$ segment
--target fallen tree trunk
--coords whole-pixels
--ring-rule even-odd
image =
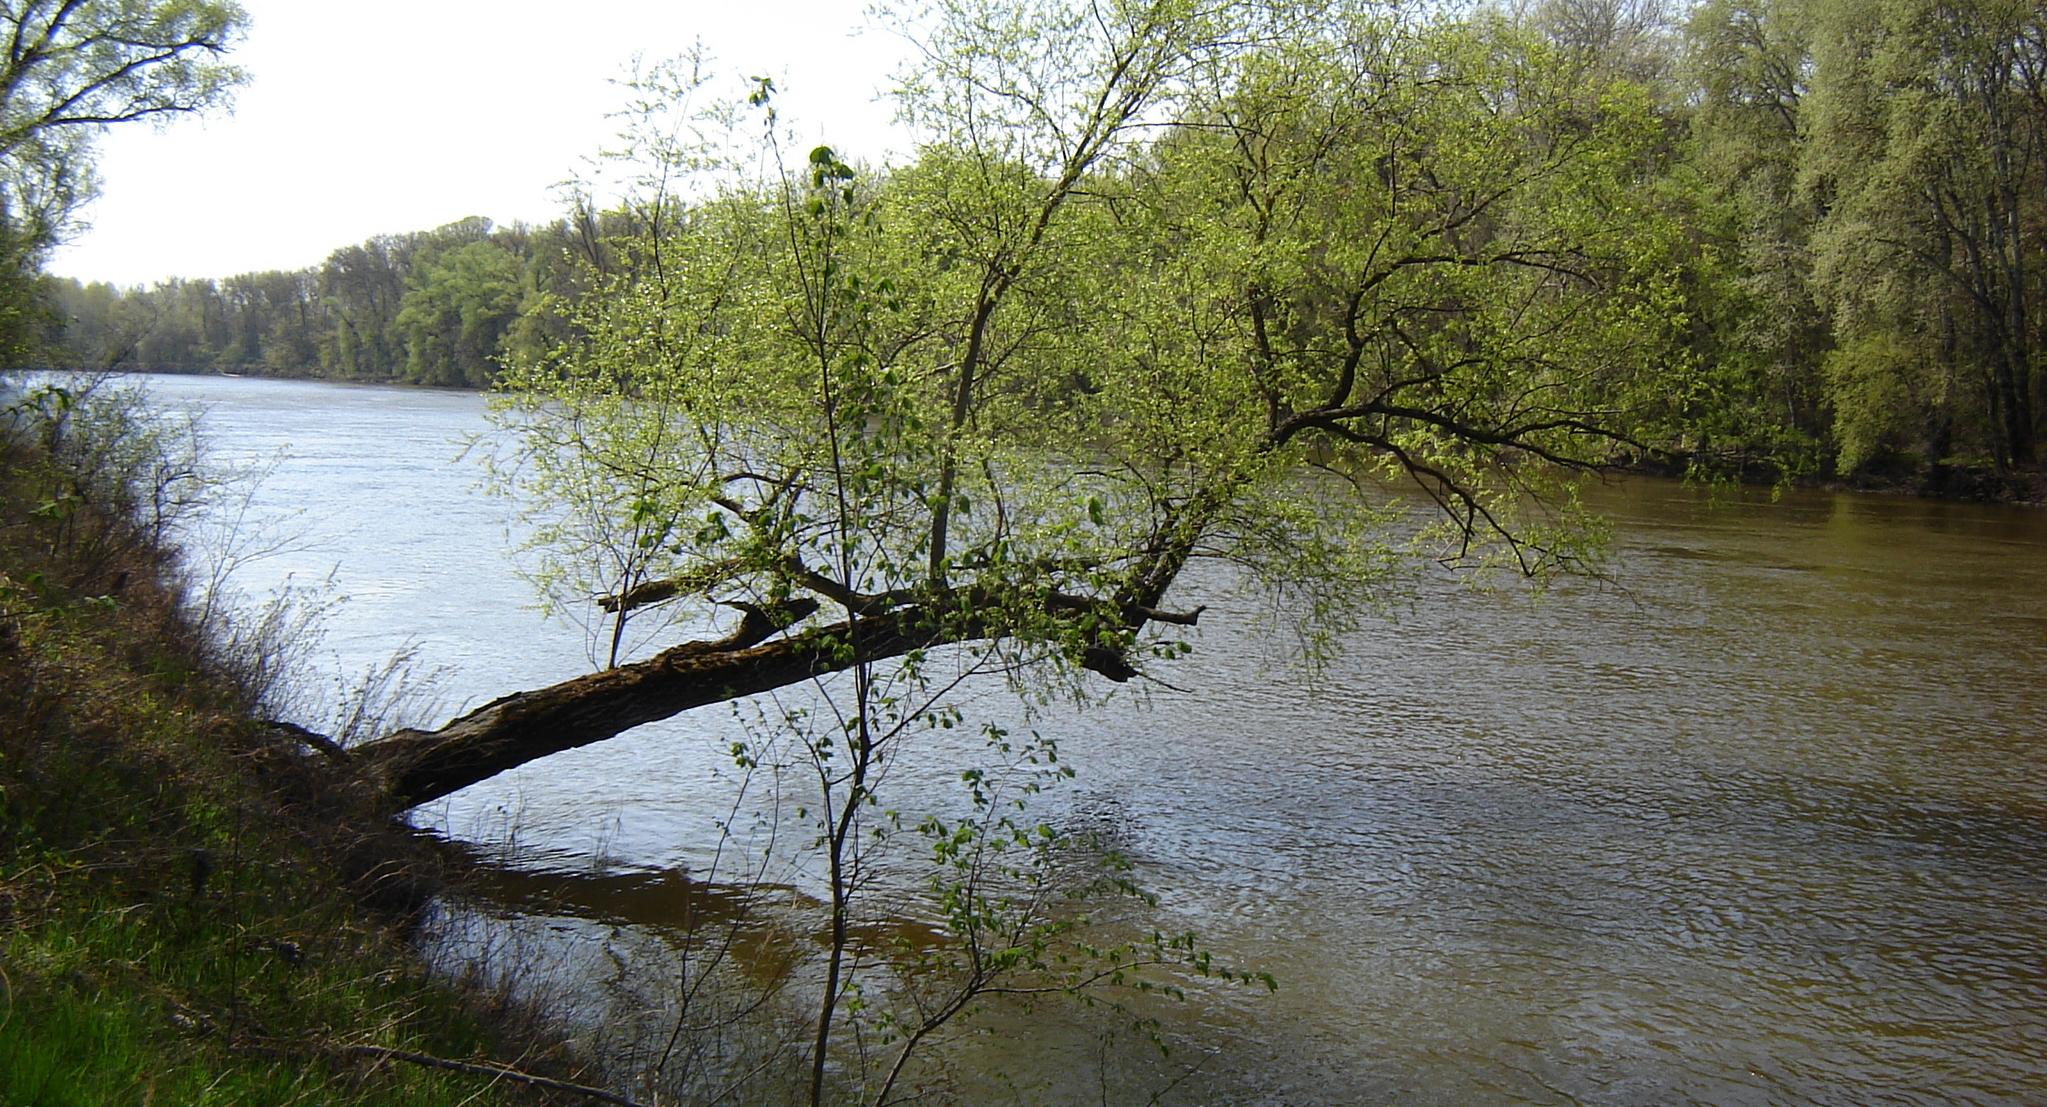
[[[499,698],[432,730],[406,729],[348,751],[354,772],[377,789],[394,812],[432,801],[530,761],[608,739],[630,729],[693,709],[785,686],[923,648],[990,637],[997,630],[952,604],[941,619],[921,604],[774,637],[818,610],[817,601],[801,598],[773,611],[749,607],[739,627],[722,639],[684,643],[642,660]],[[1090,644],[1076,658],[1079,665],[1121,682],[1137,674],[1118,649]],[[1148,619],[1191,624],[1199,615],[1131,610],[1137,625]],[[1075,602],[1060,596],[1047,604],[1056,610]]]
[[[543,688],[506,695],[432,730],[405,729],[351,751],[358,774],[372,780],[396,810],[435,800],[529,761],[606,740],[635,727],[696,708],[795,683],[933,643],[938,632],[909,633],[910,619],[901,615],[814,628],[772,641],[765,640],[817,609],[814,601],[802,601],[773,613],[750,608],[738,628],[726,638],[680,644],[647,659],[584,675]],[[858,651],[847,648],[857,637]]]

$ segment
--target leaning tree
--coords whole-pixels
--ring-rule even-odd
[[[405,729],[348,754],[403,810],[505,770],[704,705],[843,672],[867,705],[879,663],[922,669],[942,657],[1059,679],[1123,681],[1180,650],[1171,633],[1201,614],[1174,606],[1174,584],[1197,559],[1220,559],[1280,597],[1314,636],[1350,628],[1406,551],[1547,573],[1586,552],[1567,480],[1669,441],[1664,421],[1701,387],[1678,344],[1677,236],[1654,191],[1660,135],[1645,92],[1565,59],[1509,21],[1357,2],[944,3],[915,25],[923,50],[903,104],[922,141],[904,165],[860,169],[830,149],[790,150],[776,140],[764,82],[752,105],[650,127],[640,150],[652,190],[569,321],[574,340],[501,376],[502,415],[516,440],[498,472],[530,505],[557,584],[601,598],[617,632],[604,670],[495,700],[436,729]],[[635,660],[619,649],[626,623],[655,610],[702,635]],[[1418,487],[1438,520],[1418,538],[1397,480]],[[739,148],[675,140],[720,130],[749,139]],[[651,82],[671,108],[696,86]]]
[[[1220,970],[1189,936],[1097,944],[1072,940],[1087,911],[1064,899],[1058,831],[1021,820],[1012,801],[1045,775],[1051,744],[987,730],[995,771],[963,770],[972,807],[908,813],[882,793],[919,733],[963,721],[950,695],[969,675],[997,671],[1086,693],[1093,681],[1124,682],[1186,651],[1174,635],[1201,615],[1180,586],[1198,561],[1219,560],[1297,619],[1311,645],[1353,628],[1409,552],[1546,573],[1579,560],[1588,546],[1568,480],[1671,440],[1667,419],[1701,399],[1679,335],[1681,237],[1658,204],[1660,129],[1643,90],[1569,59],[1506,20],[1353,1],[949,0],[914,24],[925,45],[903,106],[923,141],[903,165],[862,169],[827,147],[792,151],[776,136],[767,81],[741,106],[690,112],[696,81],[679,68],[648,73],[640,155],[647,188],[559,329],[571,339],[499,376],[506,441],[494,474],[528,506],[551,600],[596,603],[611,617],[606,666],[590,674],[500,698],[434,729],[406,729],[338,754],[398,812],[511,768],[703,705],[770,692],[736,764],[807,780],[798,812],[826,918],[807,1047],[810,1103],[832,1086],[835,1033],[870,1025],[893,1059],[843,1070],[872,1103],[889,1102],[917,1046],[991,993],[1082,992],[1137,976]],[[899,830],[927,843],[929,907],[948,937],[893,980],[879,1015],[857,981],[881,957],[855,934],[856,899]],[[648,619],[698,636],[635,658]]]

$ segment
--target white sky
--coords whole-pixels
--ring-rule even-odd
[[[613,85],[637,52],[652,60],[680,53],[701,38],[720,73],[776,76],[780,114],[804,142],[829,141],[845,156],[880,161],[892,139],[890,105],[877,99],[908,49],[894,33],[868,27],[860,3],[829,0],[241,0],[251,17],[249,34],[233,60],[251,73],[231,115],[108,129],[100,143],[101,198],[83,213],[89,226],[55,254],[48,268],[61,275],[133,286],[172,276],[222,277],[246,271],[313,267],[335,249],[380,234],[427,229],[473,214],[505,223],[550,220],[562,209],[551,189],[612,138],[623,93]]]

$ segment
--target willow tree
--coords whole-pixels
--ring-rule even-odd
[[[701,705],[838,673],[866,682],[883,666],[926,668],[943,656],[1074,684],[1125,680],[1181,651],[1172,634],[1201,614],[1172,602],[1188,565],[1216,558],[1284,598],[1312,639],[1351,626],[1414,540],[1383,474],[1417,484],[1441,510],[1427,553],[1545,574],[1579,558],[1585,533],[1562,478],[1640,454],[1698,380],[1676,352],[1671,227],[1646,200],[1659,130],[1639,90],[1552,57],[1548,47],[1497,21],[1361,3],[1020,2],[944,5],[921,21],[925,54],[905,104],[924,141],[906,165],[860,170],[831,150],[787,151],[768,137],[736,159],[675,154],[659,179],[700,176],[695,200],[618,251],[634,259],[574,319],[578,339],[501,377],[507,419],[522,444],[507,468],[564,543],[564,574],[606,584],[604,604],[622,614],[655,603],[705,636],[552,687],[505,697],[433,731],[404,731],[356,752],[401,806],[440,796],[518,764]],[[598,548],[571,534],[607,534],[613,574],[573,564]]]

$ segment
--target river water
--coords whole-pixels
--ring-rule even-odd
[[[1041,799],[1033,817],[1106,832],[1158,896],[1161,928],[1195,930],[1220,961],[1274,974],[1280,989],[1199,988],[1159,1016],[1174,1054],[1102,1045],[1086,1016],[997,1015],[999,1033],[954,1044],[954,1065],[1014,1100],[1317,1103],[2015,1103],[2047,1101],[2047,511],[1811,492],[1710,498],[1677,484],[1639,479],[1593,492],[1614,525],[1613,582],[1568,581],[1537,601],[1513,589],[1485,596],[1431,575],[1311,680],[1245,601],[1194,578],[1189,597],[1210,603],[1192,654],[1166,674],[1180,689],[1022,717],[998,689],[974,689],[967,711],[1054,736],[1076,779]],[[296,511],[292,548],[242,568],[243,587],[314,581],[343,597],[316,652],[324,679],[343,679],[408,646],[437,674],[441,713],[589,669],[584,632],[540,617],[512,553],[518,529],[507,503],[483,494],[461,443],[486,429],[481,398],[468,394],[212,378],[153,378],[162,402],[201,405],[217,452],[239,459],[283,458],[260,490],[257,515]],[[419,813],[418,821],[468,845],[492,876],[470,916],[508,932],[600,936],[609,972],[658,978],[621,960],[659,947],[664,915],[715,890],[679,891],[718,863],[718,821],[733,810],[729,743],[748,734],[747,715],[714,708],[508,773]],[[933,740],[929,765],[909,756],[904,789],[941,788],[967,754]]]

